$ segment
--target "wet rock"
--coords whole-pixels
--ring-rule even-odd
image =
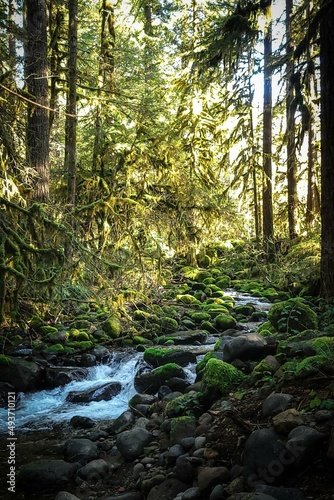
[[[6,356],[7,361],[2,363],[0,374],[0,382],[10,383],[16,391],[29,391],[35,389],[41,382],[41,371],[39,366],[36,362],[14,357]]]
[[[172,419],[170,433],[170,440],[171,444],[181,444],[183,439],[187,437],[194,437],[196,428],[196,420],[192,417],[184,417]]]
[[[167,479],[159,485],[153,487],[147,496],[147,500],[174,500],[177,495],[181,492],[183,492],[188,489],[188,485],[178,480],[173,478]]]
[[[312,463],[318,454],[321,448],[326,436],[314,428],[303,425],[301,425],[291,431],[288,436],[288,440],[286,444],[287,449],[292,453],[295,458],[294,465],[304,467],[309,464]]]
[[[25,465],[20,469],[17,477],[19,490],[29,493],[48,490],[59,490],[68,487],[79,467],[79,464],[71,464],[61,460],[48,460],[42,459]]]
[[[97,459],[88,463],[78,471],[78,476],[83,479],[87,482],[92,483],[97,483],[108,475],[110,471],[108,464],[102,459]]]
[[[223,483],[227,482],[230,478],[230,473],[226,467],[204,467],[199,471],[197,481],[198,479],[198,486],[201,492],[204,492],[210,490],[217,485]]]
[[[287,394],[283,393],[275,393],[268,396],[264,401],[262,407],[262,412],[265,417],[272,416],[288,409],[291,404],[293,398],[292,395]]]
[[[109,350],[106,347],[102,346],[97,346],[99,347],[95,347],[92,351],[92,353],[96,358],[99,361],[105,362],[109,360],[110,354]]]
[[[13,385],[5,382],[0,382],[0,407],[5,408],[9,407],[8,406],[8,393],[15,393],[15,388]],[[17,399],[17,395],[15,394],[14,399],[15,397],[15,402]]]
[[[52,389],[60,386],[65,385],[73,381],[77,381],[82,380],[86,378],[88,374],[88,370],[84,368],[77,368],[55,367],[50,367],[46,369],[45,376],[45,387]]]
[[[148,445],[153,439],[153,437],[151,433],[145,429],[135,427],[131,430],[123,432],[117,435],[116,441],[116,445],[118,449],[123,456],[127,460],[135,460],[143,453],[144,447]]]
[[[181,331],[171,334],[167,336],[163,336],[159,338],[161,345],[167,340],[172,339],[175,345],[197,345],[194,343],[198,342],[201,344],[203,344],[207,338],[208,334],[206,330],[191,330],[187,331]]]
[[[120,433],[126,430],[135,422],[135,418],[133,412],[127,410],[124,412],[112,422],[108,428],[108,432],[116,434]]]
[[[248,333],[250,334],[241,335],[237,337],[233,338],[227,343],[225,344],[223,349],[224,357],[224,362],[231,362],[236,359],[239,359],[243,361],[252,360],[260,360],[265,356],[267,343],[265,339],[261,335],[254,333]]]
[[[71,462],[78,462],[82,465],[84,465],[91,461],[96,459],[99,455],[97,445],[90,440],[85,438],[79,439],[74,438],[66,441],[64,448],[64,457],[66,461]]]
[[[144,361],[148,363],[154,367],[158,367],[164,365],[168,363],[175,363],[183,367],[191,363],[196,363],[196,355],[189,351],[183,350],[175,350],[148,348],[144,353]]]
[[[247,440],[244,448],[243,459],[244,470],[243,474],[249,486],[253,487],[260,483],[265,482],[271,484],[282,480],[283,475],[286,470],[285,457],[286,450],[284,444],[276,433],[269,429],[260,429],[253,432]]]
[[[278,414],[273,418],[273,426],[275,431],[280,434],[288,434],[293,429],[303,424],[304,421],[300,413],[296,409],[292,408]]]
[[[277,500],[306,500],[304,493],[297,489],[293,488],[276,487],[267,485],[257,485],[254,490],[254,492],[259,493],[265,494],[270,496]]]
[[[209,500],[221,500],[223,497],[224,499],[224,492],[225,490],[223,485],[219,484],[213,488],[211,493],[209,497]]]
[[[185,491],[178,494],[175,498],[175,500],[198,500],[201,498],[201,494],[199,488],[197,487],[191,487]]]
[[[179,366],[175,364],[168,364],[147,372],[141,373],[137,373],[135,377],[134,384],[135,387],[138,392],[145,392],[153,395],[157,393],[159,389],[162,385],[169,385],[169,380],[175,377],[185,379],[186,377],[184,370]]]
[[[79,362],[80,366],[85,367],[91,367],[96,365],[97,359],[95,355],[88,353],[84,353],[81,357]]]
[[[179,456],[176,461],[174,471],[176,477],[181,481],[185,483],[191,484],[195,476],[195,469],[191,462],[189,460],[187,456]]]
[[[185,452],[184,448],[179,444],[175,444],[169,448],[169,450],[164,453],[164,456],[168,465],[176,464],[175,463],[177,458],[184,454]]]
[[[56,497],[55,500],[80,500],[78,497],[68,492],[64,491],[60,492],[59,492]]]
[[[66,401],[74,403],[87,403],[101,401],[109,401],[114,397],[121,392],[122,386],[119,382],[111,382],[102,385],[102,386],[95,388],[82,391],[72,391],[66,396]]]
[[[93,420],[88,417],[78,416],[73,416],[70,421],[70,425],[75,428],[89,429],[90,428],[94,427],[95,424]]]

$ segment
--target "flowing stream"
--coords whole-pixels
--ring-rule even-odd
[[[77,415],[89,417],[95,420],[108,420],[117,417],[128,408],[129,399],[136,393],[134,386],[134,376],[142,364],[143,354],[133,351],[113,354],[108,363],[88,368],[88,377],[80,381],[73,381],[66,385],[49,390],[44,390],[28,393],[21,393],[15,413],[15,422],[16,430],[24,431],[49,429],[55,425],[69,422],[72,417]],[[110,400],[79,404],[66,401],[66,398],[71,391],[83,391],[99,387],[108,382],[120,382],[122,386],[121,392]],[[271,304],[260,299],[252,297],[248,294],[241,294],[232,290],[227,290],[226,294],[234,296],[237,306],[244,303],[251,303],[259,310],[268,310]],[[7,409],[0,408],[0,434],[8,432],[7,419]],[[195,366],[188,366],[186,370],[188,380],[191,384],[195,379]],[[260,323],[248,323],[243,326],[248,331],[254,331]],[[203,355],[203,347],[205,351],[213,349],[213,344],[205,346],[200,346],[199,354]],[[215,342],[216,338],[211,338],[211,342]],[[196,348],[192,349],[196,352]]]

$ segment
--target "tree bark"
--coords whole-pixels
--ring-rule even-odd
[[[67,104],[66,108],[67,112],[66,119],[65,156],[65,163],[67,168],[68,182],[68,203],[74,207],[76,199],[76,189],[77,139],[77,107],[76,102],[77,80],[77,39],[78,23],[77,19],[78,11],[78,0],[69,0],[68,6],[69,8],[68,46],[69,51],[68,66],[68,87]]]
[[[334,299],[334,118],[334,60],[333,56],[334,50],[334,0],[322,0],[322,7],[323,10],[320,22],[320,42],[321,46],[320,53],[321,87],[321,177],[322,181],[321,196],[321,216],[322,220],[321,239],[321,292],[322,296],[328,299]]]
[[[266,29],[264,40],[264,96],[263,127],[263,213],[263,232],[264,238],[268,251],[271,253],[273,236],[273,216],[272,193],[272,71],[271,67],[272,41],[272,22],[271,18]]]
[[[298,198],[297,194],[296,155],[295,124],[294,88],[292,80],[294,73],[294,68],[293,51],[291,25],[291,17],[293,6],[293,0],[286,0],[286,34],[287,42],[286,46],[287,64],[286,68],[287,78],[286,118],[287,126],[287,184],[288,196],[287,196],[289,235],[290,240],[291,240],[297,237],[297,212]]]
[[[36,171],[37,175],[37,179],[34,189],[34,197],[37,201],[46,202],[49,198],[49,112],[47,108],[49,104],[48,93],[48,67],[47,24],[47,9],[45,0],[25,0],[25,25],[27,36],[27,40],[25,46],[25,77],[28,91],[33,97],[36,104],[28,104],[27,130],[26,133],[26,153],[28,165]]]

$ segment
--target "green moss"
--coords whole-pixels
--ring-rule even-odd
[[[168,363],[155,369],[155,375],[163,379],[164,380],[168,380],[168,379],[173,377],[182,370],[180,366],[175,363]]]
[[[176,296],[177,301],[184,304],[193,305],[198,304],[196,305],[201,305],[201,302],[193,296],[188,294],[182,294]]]
[[[234,328],[236,325],[236,320],[231,316],[227,314],[219,314],[215,319],[215,325],[218,330],[223,331],[224,331],[230,328]]]
[[[39,332],[40,332],[42,336],[46,336],[53,333],[57,333],[58,331],[59,330],[55,327],[49,326],[43,326],[39,328]]]
[[[0,354],[0,366],[6,366],[12,363],[12,358],[2,354]]]
[[[200,324],[200,328],[209,332],[210,333],[217,333],[217,329],[214,326],[210,321],[204,321]]]
[[[325,355],[320,354],[318,355],[308,357],[299,362],[295,370],[295,375],[298,377],[305,377],[311,374],[317,373],[322,374],[326,371],[326,368],[330,368],[331,372],[333,371],[334,367],[334,363],[333,359]]]
[[[178,327],[178,323],[174,318],[168,317],[163,317],[161,320],[161,330],[164,332],[168,333],[177,331]]]
[[[68,343],[68,347],[71,347],[75,349],[85,350],[90,349],[94,346],[94,343],[91,341],[73,341]]]
[[[211,358],[208,361],[205,368],[203,376],[204,387],[206,392],[210,392],[211,390],[219,392],[222,395],[227,395],[234,388],[240,383],[244,380],[245,376],[243,373],[231,365],[225,362],[218,359]]]
[[[170,306],[163,306],[162,309],[163,312],[166,316],[174,318],[174,319],[178,318],[178,311],[176,307]]]
[[[152,344],[152,342],[150,340],[138,335],[134,335],[136,336],[133,336],[133,341],[136,345],[147,344]]]
[[[211,277],[208,277],[204,279],[202,283],[207,286],[215,283],[215,278]]]
[[[77,318],[71,325],[72,328],[80,330],[87,330],[91,327],[92,323],[87,319],[87,315],[84,316],[84,318],[82,314],[81,317],[82,318]]]
[[[75,329],[72,332],[71,330],[70,336],[71,340],[80,341],[86,341],[90,340],[90,338],[87,332],[82,331]]]
[[[48,354],[53,353],[65,352],[64,351],[64,346],[61,344],[56,344],[49,347],[48,347],[43,351]]]
[[[32,316],[29,323],[31,328],[38,328],[42,326],[44,322],[43,320],[40,316],[34,315],[36,316]]]
[[[216,284],[220,289],[224,290],[227,288],[231,287],[231,279],[229,276],[225,275],[219,277],[219,280],[216,281]]]
[[[276,333],[275,327],[268,321],[267,321],[263,323],[257,328],[256,332],[262,335],[263,336],[268,336],[273,334]]]
[[[103,330],[109,337],[113,338],[117,338],[121,335],[122,329],[120,321],[115,315],[107,320],[101,325]]]
[[[212,276],[210,271],[206,271],[202,270],[197,273],[195,277],[195,280],[201,283],[207,278],[210,278]]]
[[[191,314],[191,318],[194,322],[199,324],[200,323],[203,321],[209,320],[211,317],[209,313],[205,312],[195,312]]]
[[[168,355],[172,354],[176,352],[181,352],[181,350],[179,349],[170,349],[166,350],[166,349],[153,348],[149,348],[145,350],[143,358],[145,362],[146,362],[154,366],[160,365],[164,365],[163,358],[167,355]]]
[[[292,299],[274,304],[270,309],[268,313],[268,319],[278,332],[286,332],[291,334],[295,334],[307,329],[317,329],[318,325],[318,321],[316,313],[306,304],[302,302],[299,298],[295,299]]]
[[[246,305],[242,305],[234,307],[234,311],[237,315],[238,314],[245,316],[250,316],[255,310],[254,306],[250,304],[244,304]]]
[[[183,318],[182,321],[182,325],[187,329],[194,329],[196,328],[196,324],[194,322],[187,318]]]
[[[214,353],[216,352],[209,351],[211,352],[207,352],[204,357],[201,361],[197,363],[196,368],[196,372],[198,373],[203,370],[206,366],[209,360],[213,358],[216,359],[218,359],[218,354]]]

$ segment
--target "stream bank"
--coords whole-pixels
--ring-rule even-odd
[[[181,284],[160,303],[135,305],[132,309],[135,331],[127,331],[122,341],[123,345],[139,336],[142,342],[134,349],[154,357],[159,368],[148,367],[136,380],[137,399],[132,399],[119,417],[102,421],[95,413],[90,421],[78,419],[74,427],[51,429],[35,439],[40,445],[38,453],[30,453],[34,445],[30,435],[18,433],[18,450],[17,498],[68,499],[72,497],[58,492],[65,490],[81,500],[99,498],[126,500],[148,499],[185,500],[272,498],[303,500],[307,498],[330,500],[333,485],[330,473],[333,459],[333,418],[331,376],[332,364],[323,357],[303,371],[302,363],[310,353],[313,358],[320,344],[331,349],[330,330],[319,331],[314,307],[303,300],[278,302],[270,308],[267,321],[259,325],[266,315],[250,302],[259,300],[248,294],[245,304],[239,304],[230,290],[215,290],[218,278],[205,277],[210,281]],[[174,367],[178,376],[161,379],[162,367],[176,363],[164,362],[165,352],[190,350],[201,351],[201,359],[196,361],[196,377],[193,383],[184,379],[182,366]],[[151,390],[143,375],[159,370],[158,390]],[[47,362],[56,361],[61,369],[64,352],[54,350]],[[83,358],[69,352],[80,368]],[[77,458],[84,453],[90,460]],[[211,337],[216,344],[205,344]],[[258,328],[254,330],[254,317]]]

